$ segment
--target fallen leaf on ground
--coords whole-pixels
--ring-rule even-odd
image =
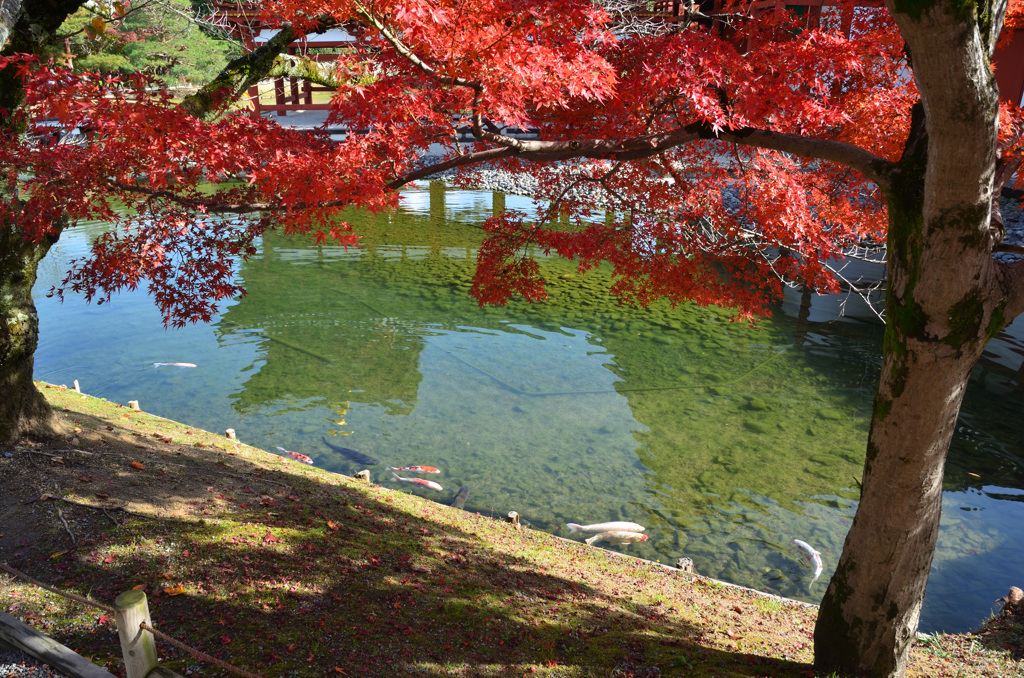
[[[131,461],[131,466],[137,469],[142,470],[145,468],[143,464],[139,462],[135,461],[133,461],[132,463]]]
[[[178,586],[174,587],[167,587],[163,589],[163,593],[169,596],[173,596],[180,595],[186,593],[186,589],[182,586]]]

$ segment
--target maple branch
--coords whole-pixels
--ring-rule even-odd
[[[394,190],[419,179],[451,169],[463,166],[516,155],[515,149],[500,147],[462,154],[442,162],[429,165],[405,174],[386,184],[388,188]]]
[[[276,58],[272,67],[265,77],[288,77],[306,81],[329,88],[338,88],[343,84],[335,76],[334,72],[320,62],[307,56],[302,56],[287,54],[279,54]]]
[[[283,74],[293,75],[318,82],[309,68],[301,68],[302,64],[286,63],[281,61],[280,56],[296,38],[297,32],[292,25],[283,25],[275,36],[256,49],[229,62],[216,78],[181,102],[180,107],[190,115],[201,120],[209,118],[221,112],[227,102],[236,100],[253,85],[279,71]],[[313,33],[322,33],[340,24],[330,16],[320,17]]]
[[[514,140],[515,144],[502,144],[502,149],[489,149],[468,154],[417,170],[394,180],[388,187],[397,188],[415,179],[453,168],[496,158],[514,156],[537,162],[546,162],[584,157],[595,159],[611,158],[620,161],[641,159],[653,156],[677,146],[699,140],[714,140],[779,151],[805,157],[832,161],[855,169],[884,189],[889,187],[895,164],[857,146],[843,142],[752,128],[716,131],[701,122],[682,129],[624,139],[577,139],[564,141]],[[491,138],[504,136],[487,133]]]
[[[474,88],[476,91],[472,105],[473,112],[472,117],[472,129],[475,136],[479,139],[490,142],[519,151],[522,151],[524,147],[521,140],[494,132],[483,129],[482,100],[485,90],[484,86],[479,85]]]
[[[858,146],[844,142],[760,129],[751,128],[715,133],[705,126],[704,139],[718,139],[724,141],[834,162],[856,170],[884,189],[888,189],[897,165]]]

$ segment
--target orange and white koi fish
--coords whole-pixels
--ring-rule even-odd
[[[406,466],[398,468],[388,467],[391,471],[401,471],[423,473],[429,473],[436,474],[440,473],[440,469],[430,466],[415,465],[411,466]]]
[[[403,482],[412,483],[437,491],[443,491],[443,487],[436,482],[418,478],[407,478],[399,476],[392,470],[392,474],[396,480]]]
[[[814,575],[808,586],[812,585],[820,576],[823,570],[823,564],[821,558],[821,554],[804,541],[795,538],[792,543],[803,551],[804,557],[811,563],[814,568]]]
[[[291,451],[281,447],[277,446],[276,449],[300,462],[307,464],[312,465],[314,464],[313,460],[309,457],[303,454],[297,452]]]
[[[156,367],[164,366],[168,366],[184,368],[194,368],[198,366],[194,363],[184,362],[156,362],[152,364]]]
[[[635,523],[623,521],[615,521],[610,522],[586,525],[582,525],[574,523],[567,523],[566,526],[570,529],[570,534],[585,533],[596,533],[617,531],[636,532],[643,532],[645,527]]]
[[[585,541],[589,546],[596,542],[604,541],[613,544],[631,544],[640,541],[645,541],[649,538],[647,535],[632,531],[618,530],[620,531],[613,531],[603,532],[592,537],[585,539]]]

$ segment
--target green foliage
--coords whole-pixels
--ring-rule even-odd
[[[76,70],[83,71],[97,71],[103,73],[126,72],[130,72],[134,70],[126,57],[120,54],[102,53],[96,54],[87,54],[75,59],[74,63]]]
[[[210,28],[195,21],[194,16],[203,14],[191,0],[152,0],[131,5],[116,3],[94,3],[80,9],[66,21],[59,32],[65,39],[50,51],[51,55],[67,61],[69,55],[76,71],[97,70],[103,72],[147,72],[159,76],[169,85],[201,84],[215,77],[229,61],[240,53],[239,46],[220,35],[214,35]]]

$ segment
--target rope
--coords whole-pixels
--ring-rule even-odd
[[[140,622],[140,627],[172,645],[188,653],[198,660],[214,664],[232,673],[248,678],[263,678],[263,676],[240,669],[193,648],[157,630],[144,622]],[[116,615],[115,608],[95,600],[57,589],[39,581],[3,562],[0,565],[1,569],[38,587],[79,603],[99,609],[112,615]]]
[[[5,562],[0,564],[0,568],[7,572],[43,589],[77,602],[94,607],[111,614],[115,614],[115,609],[108,605],[101,603],[90,598],[83,597],[73,593],[62,591],[41,582],[11,567]]]
[[[190,654],[196,659],[214,664],[232,673],[248,678],[264,678],[259,674],[254,674],[238,668],[191,647],[157,630],[144,622],[141,622],[139,627],[145,630],[164,641]]]

